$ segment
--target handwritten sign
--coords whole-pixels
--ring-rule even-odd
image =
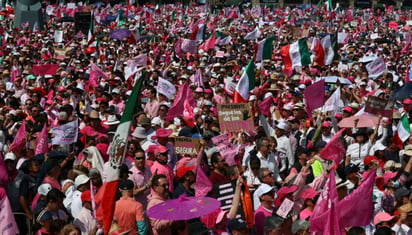
[[[373,96],[369,96],[367,102],[366,100],[365,108],[365,112],[368,112],[374,114],[381,114],[382,116],[391,118],[392,116],[392,110],[394,103],[391,101],[385,99],[381,99],[377,97]]]
[[[293,207],[294,203],[290,200],[287,198],[285,198],[278,210],[277,209],[276,214],[282,217],[283,218],[287,218],[287,216]]]
[[[176,137],[175,140],[175,151],[177,154],[181,154],[184,155],[186,154],[190,155],[197,154],[200,148],[200,144],[199,139],[183,137]]]
[[[225,131],[230,132],[238,131],[242,130],[248,132],[254,130],[254,126],[251,109],[247,103],[240,103],[238,104],[218,104],[217,109],[218,107],[218,117],[220,125],[220,128],[224,133]]]

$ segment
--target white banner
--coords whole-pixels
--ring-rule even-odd
[[[78,135],[78,121],[76,120],[71,122],[70,122],[52,129],[52,132],[54,136],[52,139],[52,144],[55,145],[61,145],[74,143],[77,141]]]
[[[367,68],[369,78],[370,78],[374,79],[378,77],[382,74],[387,71],[387,68],[384,59],[380,57],[378,57],[373,61],[366,65],[366,70]]]
[[[165,95],[169,100],[172,99],[176,92],[176,89],[174,85],[168,81],[160,77],[158,78],[158,82],[157,89],[158,93]]]

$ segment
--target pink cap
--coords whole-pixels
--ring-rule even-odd
[[[351,107],[348,106],[346,107],[342,110],[350,113],[352,113],[352,111],[353,111]]]
[[[328,121],[324,121],[321,126],[324,127],[330,128],[331,126],[330,122]]]
[[[381,212],[377,214],[376,213],[376,217],[375,215],[373,222],[374,222],[374,225],[376,225],[382,222],[392,221],[390,220],[394,219],[394,216],[392,216],[389,214],[385,212]]]

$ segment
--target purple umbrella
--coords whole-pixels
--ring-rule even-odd
[[[220,202],[214,198],[206,197],[188,197],[184,194],[177,199],[169,200],[154,206],[147,211],[147,215],[153,218],[167,220],[187,220],[199,217],[210,213],[214,211],[220,207]]]
[[[114,39],[121,40],[127,37],[129,37],[130,33],[130,30],[125,28],[121,28],[123,29],[117,29],[112,32],[110,36],[111,39]]]

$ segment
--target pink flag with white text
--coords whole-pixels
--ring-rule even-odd
[[[36,144],[35,155],[48,152],[48,138],[47,125],[45,124],[40,133],[38,133],[37,141]]]

